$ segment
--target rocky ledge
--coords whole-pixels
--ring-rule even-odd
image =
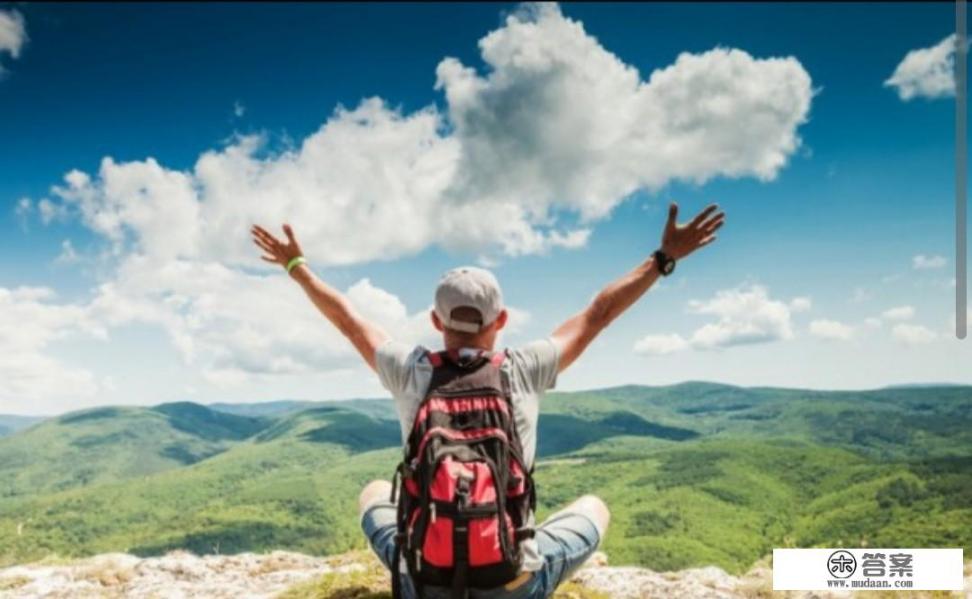
[[[176,550],[160,557],[141,558],[126,554],[105,554],[77,560],[50,560],[0,569],[0,598],[114,598],[217,599],[221,598],[338,599],[382,599],[390,597],[387,575],[379,563],[368,552],[355,552],[324,558],[282,551],[265,554],[212,555],[200,556]],[[715,567],[694,568],[673,572],[657,572],[641,567],[610,567],[604,554],[596,554],[555,596],[559,599],[618,599],[683,597],[705,599],[784,597],[797,599],[851,597],[852,593],[773,593],[771,572],[766,562],[758,563],[745,575],[735,576]],[[966,565],[966,592],[950,595],[972,599],[972,561]],[[949,596],[940,594],[892,593],[894,599]]]

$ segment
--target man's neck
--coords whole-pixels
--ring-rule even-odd
[[[453,340],[444,342],[445,349],[448,351],[457,351],[462,348],[475,349],[485,351],[492,351],[494,343],[487,343],[486,341],[474,340],[463,341]]]

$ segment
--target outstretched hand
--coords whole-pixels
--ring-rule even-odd
[[[715,232],[725,223],[725,213],[718,210],[718,206],[714,204],[708,206],[685,225],[677,225],[678,205],[674,202],[670,204],[668,220],[662,238],[661,251],[671,258],[677,260],[712,242],[716,239]]]
[[[283,229],[287,242],[283,242],[255,223],[251,228],[254,243],[265,252],[261,257],[264,261],[277,264],[286,267],[290,260],[304,255],[289,224],[284,224]]]

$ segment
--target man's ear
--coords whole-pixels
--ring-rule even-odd
[[[439,318],[434,310],[430,310],[430,315],[433,325],[436,330],[442,332],[444,328]]]
[[[495,326],[497,331],[501,330],[507,323],[508,317],[508,313],[506,309],[503,309],[497,316],[494,326]]]

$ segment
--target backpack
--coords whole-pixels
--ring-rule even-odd
[[[523,558],[520,541],[533,536],[534,530],[528,526],[530,513],[536,508],[532,469],[526,470],[520,440],[517,433],[507,378],[500,370],[507,352],[481,352],[476,356],[460,359],[456,351],[428,352],[427,356],[434,369],[428,389],[418,408],[404,451],[404,458],[393,477],[392,502],[398,498],[396,549],[392,570],[394,598],[401,597],[400,562],[403,558],[420,597],[422,585],[451,587],[453,599],[467,598],[468,588],[490,588],[502,585],[518,577]]]

